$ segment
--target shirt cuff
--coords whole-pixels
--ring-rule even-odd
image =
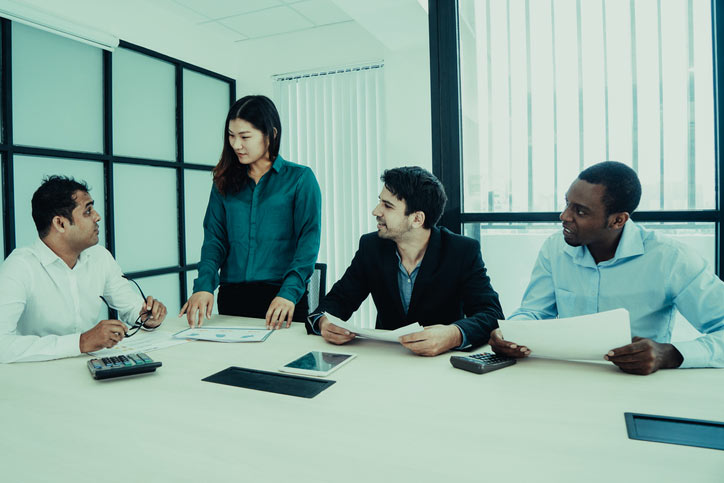
[[[80,341],[81,333],[77,333],[59,337],[57,348],[58,348],[58,355],[61,357],[72,357],[77,356],[82,354],[80,350]]]
[[[710,353],[703,343],[698,339],[676,342],[672,342],[672,345],[679,351],[683,358],[683,363],[678,367],[683,368],[711,367],[712,363]]]
[[[322,312],[318,313],[312,314],[308,316],[308,320],[311,328],[314,334],[319,335],[321,335],[321,331],[319,330],[318,323],[319,319],[326,314],[325,312]]]
[[[305,293],[305,284],[301,279],[297,272],[290,272],[282,283],[282,285],[277,295],[290,301],[296,305]]]
[[[470,345],[467,338],[464,330],[457,324],[451,324],[456,326],[460,331],[462,338],[462,342],[459,346],[454,349],[458,350],[462,350],[468,348]]]

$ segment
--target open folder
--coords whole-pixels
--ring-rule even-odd
[[[608,351],[631,343],[629,312],[625,309],[616,309],[609,311],[575,317],[544,320],[516,319],[499,321],[500,328],[505,340],[527,347],[531,350],[530,356],[569,360],[579,360],[602,361],[604,356]]]
[[[346,322],[326,312],[327,319],[333,324],[365,338],[393,342],[398,342],[399,337],[413,333],[420,332],[425,329],[417,322],[394,330],[368,329],[358,326],[350,322]]]

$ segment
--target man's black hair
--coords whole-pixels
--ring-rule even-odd
[[[636,172],[628,166],[622,163],[614,161],[606,161],[591,166],[580,173],[578,178],[592,184],[602,184],[605,188],[603,202],[606,208],[607,216],[613,213],[626,212],[630,214],[637,208],[641,197],[641,185]]]
[[[79,182],[69,177],[53,175],[43,179],[43,182],[33,195],[31,203],[32,207],[32,216],[34,221],[40,238],[44,238],[48,235],[52,223],[52,219],[56,216],[62,216],[69,220],[70,224],[74,223],[72,212],[76,206],[76,202],[73,196],[77,191],[89,192],[89,186],[83,181]]]
[[[431,173],[422,168],[415,166],[403,167],[386,170],[381,176],[381,180],[389,191],[399,199],[404,200],[406,204],[405,216],[420,210],[425,213],[424,228],[429,229],[436,225],[442,215],[447,199],[442,183]]]

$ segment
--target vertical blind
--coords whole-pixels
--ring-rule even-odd
[[[377,203],[380,187],[379,179],[384,163],[383,64],[377,63],[366,65],[300,74],[287,74],[274,77],[274,96],[281,118],[283,132],[280,153],[286,159],[311,167],[319,182],[322,194],[322,237],[318,262],[328,264],[328,288],[340,278],[356,252],[360,236],[373,230],[375,225],[371,212]],[[366,327],[374,327],[376,313],[373,306],[368,299],[352,319]]]
[[[714,128],[711,10],[710,0],[460,0],[460,38],[463,123],[464,208],[466,212],[549,211],[560,210],[566,189],[582,168],[607,159],[622,161],[638,171],[644,188],[640,210],[707,210],[715,207]]]

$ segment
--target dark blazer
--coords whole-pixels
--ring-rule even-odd
[[[375,231],[361,237],[359,248],[346,272],[322,300],[309,319],[314,320],[314,315],[323,312],[327,312],[347,321],[371,292],[378,313],[375,328],[392,330],[418,321],[423,326],[456,323],[464,332],[469,344],[477,346],[487,343],[491,331],[498,327],[497,320],[504,318],[497,294],[492,287],[483,262],[479,243],[473,239],[455,234],[444,228],[433,228],[427,249],[422,261],[413,290],[407,315],[405,315],[398,286],[398,261],[395,242],[380,238]]]

